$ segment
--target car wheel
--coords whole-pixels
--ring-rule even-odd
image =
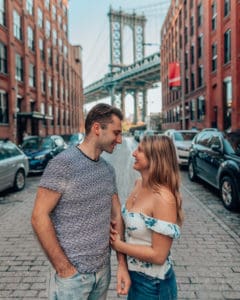
[[[223,205],[229,210],[235,210],[237,207],[238,199],[237,188],[232,178],[228,176],[224,176],[226,177],[223,177],[220,184],[220,188],[221,198],[223,202]]]
[[[16,174],[14,184],[14,189],[17,191],[19,191],[23,189],[25,185],[25,174],[23,170],[19,170]]]
[[[192,159],[190,162],[189,160],[188,169],[188,176],[191,181],[197,180],[196,179],[197,177],[193,163]]]

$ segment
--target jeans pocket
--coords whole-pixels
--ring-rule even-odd
[[[78,286],[79,284],[79,283],[83,282],[88,278],[88,274],[81,274],[78,272],[69,277],[60,277],[59,275],[55,274],[55,281],[57,285],[66,286],[70,286],[74,288],[74,286]]]

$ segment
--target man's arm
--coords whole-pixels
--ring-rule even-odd
[[[128,271],[126,259],[125,255],[119,252],[117,252],[118,267],[117,276],[117,293],[121,295],[126,295],[128,292],[131,283]],[[119,234],[122,240],[123,238],[124,240],[124,227],[122,218],[121,213],[121,205],[117,194],[115,194],[112,199],[112,208],[111,217],[114,228]]]
[[[76,269],[74,267],[70,262],[63,251],[56,236],[55,230],[49,215],[54,208],[57,204],[61,196],[61,194],[57,192],[40,187],[37,192],[31,220],[33,228],[40,242],[42,247],[56,271],[60,277],[68,277],[76,273]]]

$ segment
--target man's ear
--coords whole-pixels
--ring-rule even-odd
[[[101,127],[100,124],[101,123],[95,122],[92,127],[95,134],[98,135],[99,135]]]

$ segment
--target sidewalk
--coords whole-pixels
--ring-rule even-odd
[[[175,264],[175,268],[179,290],[179,299],[202,299],[206,300],[213,299],[240,299],[240,240],[235,234],[231,233],[230,229],[223,224],[207,209],[184,187],[182,191],[183,194],[184,206],[186,216],[181,239],[173,244],[172,254]],[[16,202],[16,206],[12,208],[0,217],[0,300],[19,299],[47,299],[46,294],[46,284],[49,271],[49,264],[33,234],[30,224],[30,219],[35,193],[35,186],[30,189],[27,189],[20,193],[16,193],[11,200]],[[112,255],[112,281],[109,289],[108,300],[114,300],[119,299],[116,294],[115,290],[116,282],[116,263],[115,254]],[[126,297],[120,297],[122,300]]]

